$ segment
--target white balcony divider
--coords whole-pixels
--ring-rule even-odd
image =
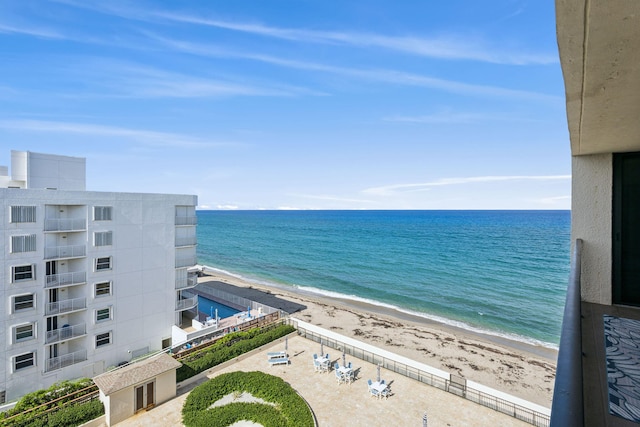
[[[74,325],[68,326],[64,326],[58,329],[46,332],[45,344],[50,344],[56,342],[63,341],[75,338],[86,335],[86,323]]]
[[[85,349],[66,354],[56,357],[46,359],[45,364],[45,372],[47,372],[63,368],[87,360],[87,352]]]
[[[197,223],[197,217],[195,216],[176,216],[175,219],[175,225],[181,226],[190,225],[196,225]]]
[[[55,315],[68,312],[81,310],[86,308],[86,300],[85,296],[80,298],[77,298],[48,303],[46,304],[45,309],[45,315]]]
[[[86,245],[66,245],[68,246],[45,247],[45,259],[58,259],[67,258],[86,257]]]
[[[73,272],[57,274],[49,275],[46,276],[45,288],[51,288],[74,285],[86,283],[86,272],[82,271],[83,272]]]
[[[182,299],[176,301],[176,311],[181,311],[186,310],[192,308],[196,306],[198,301],[198,297],[196,295],[195,297]]]
[[[87,227],[85,218],[75,218],[71,219],[67,218],[63,219],[57,219],[45,219],[44,231],[84,231]]]

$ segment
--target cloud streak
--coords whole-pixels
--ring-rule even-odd
[[[365,194],[380,196],[388,196],[405,193],[427,191],[432,188],[437,187],[478,183],[486,183],[516,181],[540,181],[563,180],[571,180],[571,175],[522,176],[521,176],[485,176],[473,177],[445,178],[434,181],[422,183],[398,184],[369,188],[362,191]]]
[[[504,48],[498,47],[492,49],[483,45],[477,37],[471,38],[459,36],[442,36],[429,38],[413,36],[390,36],[371,33],[361,33],[338,31],[323,31],[289,28],[282,28],[258,24],[235,22],[204,18],[196,16],[155,11],[154,15],[171,21],[212,27],[290,41],[320,44],[335,44],[369,48],[380,48],[401,53],[440,59],[461,60],[468,60],[500,64],[524,65],[535,64],[554,64],[558,62],[556,55],[546,54],[534,54],[515,52],[506,52]]]
[[[100,137],[114,137],[137,141],[146,145],[164,147],[199,148],[217,146],[227,146],[236,144],[213,142],[195,137],[180,134],[134,129],[119,127],[80,123],[34,120],[4,120],[0,122],[0,129],[11,130],[18,130],[22,132],[56,133],[71,134]]]

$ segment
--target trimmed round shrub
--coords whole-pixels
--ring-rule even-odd
[[[313,415],[307,404],[290,385],[280,378],[261,372],[242,372],[238,371],[218,376],[196,387],[188,396],[182,409],[183,423],[188,427],[228,426],[240,420],[247,420],[261,424],[265,427],[314,427]],[[235,393],[246,392],[274,405],[255,402],[236,402],[221,406],[212,408],[213,404],[225,396]]]

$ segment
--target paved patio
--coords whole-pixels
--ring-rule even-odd
[[[370,397],[367,387],[367,379],[376,380],[377,369],[375,365],[347,356],[347,362],[351,361],[357,373],[356,379],[351,385],[337,383],[333,372],[322,374],[314,372],[312,354],[320,352],[319,344],[301,337],[296,336],[288,339],[288,352],[291,364],[270,366],[267,361],[267,352],[284,350],[284,343],[278,343],[213,373],[209,377],[232,371],[261,371],[281,377],[300,393],[314,411],[319,426],[328,427],[386,425],[396,427],[422,426],[423,414],[428,413],[428,426],[531,426],[528,424],[422,383],[382,369],[381,376],[390,386],[392,394],[389,398],[380,400]],[[117,425],[118,427],[137,426],[182,426],[181,411],[189,390],[180,390],[177,397],[146,412],[142,412]],[[341,353],[325,346],[325,352],[329,353],[332,361],[342,363]]]

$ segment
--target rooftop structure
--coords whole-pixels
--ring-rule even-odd
[[[85,191],[85,159],[81,158],[16,151],[12,151],[11,177],[6,166],[0,169],[0,233],[3,237],[0,268],[0,338],[5,344],[0,350],[0,403],[14,401],[26,393],[45,388],[61,380],[95,376],[112,367],[142,355],[171,346],[173,326],[190,325],[197,312],[197,298],[187,292],[197,284],[194,268],[196,264],[196,196]]]
[[[640,347],[640,269],[640,229],[637,224],[640,217],[640,58],[640,3],[632,0],[619,1],[614,4],[584,0],[556,0],[557,32],[561,63],[565,82],[568,125],[570,131],[572,160],[572,274],[564,317],[551,419],[551,426],[574,426],[635,425],[639,421],[640,406],[635,397],[640,386],[640,376],[634,374],[640,366],[640,353],[629,351],[626,345]],[[624,359],[624,367],[617,364]]]

